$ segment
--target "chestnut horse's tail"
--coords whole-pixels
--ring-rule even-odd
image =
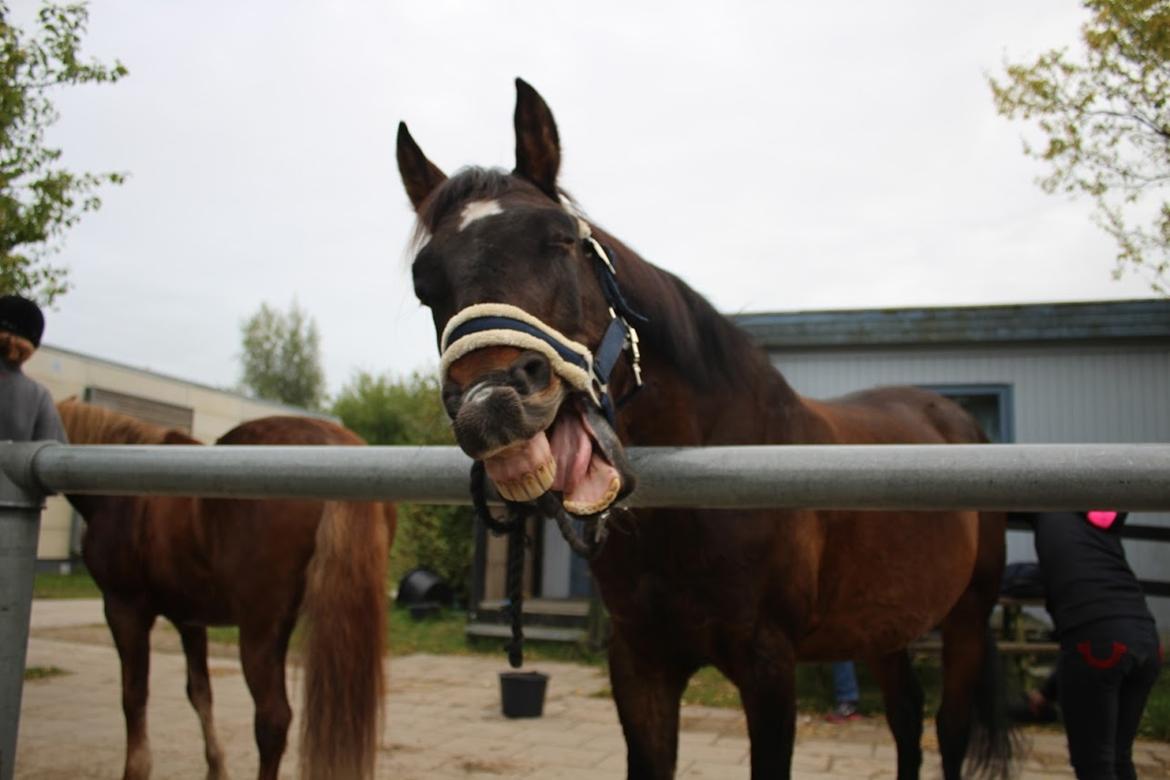
[[[1009,716],[1005,677],[1002,662],[993,633],[989,628],[985,634],[985,644],[983,660],[975,693],[972,727],[966,760],[967,767],[975,777],[1008,778],[1013,775],[1012,759],[1019,756],[1019,736]]]
[[[308,623],[304,644],[304,695],[300,747],[301,777],[310,780],[333,778],[360,780],[373,777],[381,724],[383,688],[383,659],[387,610],[386,571],[393,520],[393,507],[374,503],[326,501],[316,535],[316,548],[308,567],[302,611]]]

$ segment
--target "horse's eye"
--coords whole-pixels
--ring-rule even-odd
[[[413,288],[416,296],[423,305],[432,307],[441,300],[443,289],[442,280],[434,264],[422,263],[417,259],[412,265]]]
[[[577,238],[567,234],[557,233],[550,236],[547,241],[549,249],[560,252],[570,252],[577,243]]]

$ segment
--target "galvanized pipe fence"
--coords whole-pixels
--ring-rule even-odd
[[[1102,508],[1136,511],[1170,510],[1170,444],[1082,444],[1074,445],[1001,445],[745,446],[694,448],[634,448],[628,451],[639,485],[625,504],[631,507],[898,509],[977,509],[1044,510]],[[469,459],[455,447],[97,446],[0,442],[0,780],[12,780],[41,509],[46,495],[58,493],[180,495],[252,498],[341,498],[441,504],[468,503]]]

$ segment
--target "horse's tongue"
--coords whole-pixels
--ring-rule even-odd
[[[550,444],[557,468],[552,488],[563,491],[565,508],[574,514],[583,515],[594,514],[607,508],[615,499],[621,485],[621,480],[616,469],[594,451],[593,442],[586,429],[580,416],[573,411],[562,415],[554,429]]]
[[[571,411],[562,414],[553,430],[550,446],[557,466],[553,489],[570,493],[585,479],[592,454],[592,443],[577,414]]]

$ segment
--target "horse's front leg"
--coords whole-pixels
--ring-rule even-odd
[[[627,745],[628,779],[633,780],[668,780],[673,777],[677,758],[680,700],[692,670],[680,663],[658,644],[645,641],[649,633],[635,630],[639,636],[637,650],[622,635],[630,629],[615,623],[609,650],[610,677],[614,696]]]
[[[148,736],[146,707],[148,697],[150,653],[150,633],[156,615],[132,603],[104,596],[104,612],[121,662],[122,700],[127,735],[123,780],[145,780],[150,777],[152,763]]]
[[[796,715],[795,674],[796,663],[794,650],[787,639],[756,643],[757,653],[743,656],[736,665],[725,672],[738,687],[746,716],[750,741],[751,777],[755,780],[788,779],[791,775],[791,765],[795,741]]]

